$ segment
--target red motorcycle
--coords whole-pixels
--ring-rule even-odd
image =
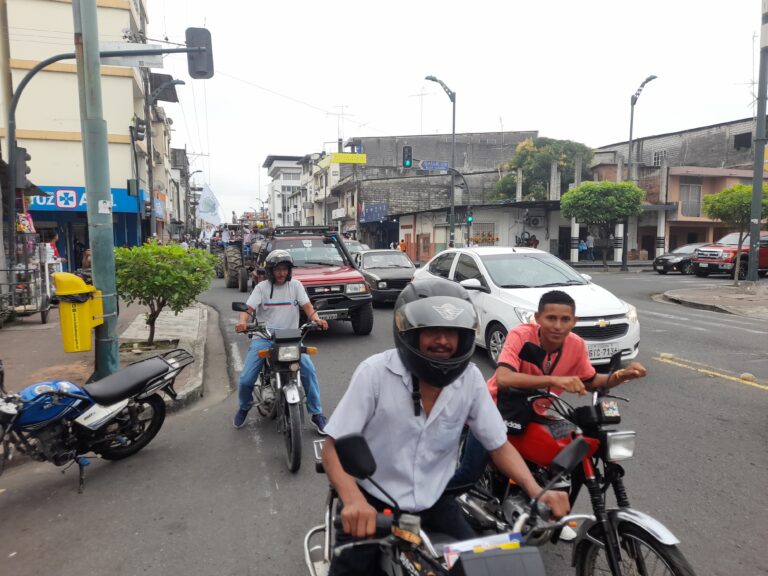
[[[694,576],[694,571],[677,547],[679,540],[662,524],[650,516],[631,508],[624,481],[622,461],[632,458],[635,446],[635,432],[614,429],[621,420],[618,403],[626,399],[604,392],[593,393],[591,406],[574,407],[558,396],[547,391],[528,391],[517,392],[516,410],[510,415],[501,408],[511,432],[508,438],[526,461],[538,482],[543,485],[552,477],[551,464],[556,454],[577,438],[584,438],[591,447],[581,464],[557,488],[568,492],[572,508],[583,488],[587,488],[592,508],[592,515],[573,515],[567,518],[579,529],[572,535],[573,547],[571,562],[578,576],[590,576],[599,574],[648,576],[653,575]],[[489,465],[480,481],[458,499],[467,518],[477,530],[506,532],[529,507],[529,499],[521,489]],[[530,528],[526,543],[535,545],[563,540],[563,528]],[[534,344],[526,343],[520,354],[520,358],[541,367],[546,352]],[[610,490],[614,495],[617,507],[609,507],[605,497]],[[612,359],[611,367],[618,367],[621,359],[619,354]]]

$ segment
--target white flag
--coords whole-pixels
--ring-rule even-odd
[[[219,203],[215,195],[208,185],[204,184],[197,211],[197,216],[201,219],[211,224],[217,225],[221,224],[221,219],[219,211]]]

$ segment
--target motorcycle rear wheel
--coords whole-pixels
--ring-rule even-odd
[[[302,450],[301,439],[301,423],[300,404],[286,404],[285,413],[285,419],[283,432],[285,436],[287,454],[286,461],[289,471],[294,473],[298,471],[301,465],[301,454]]]
[[[124,445],[116,442],[106,449],[98,451],[104,460],[119,460],[133,455],[149,444],[161,429],[166,415],[166,406],[164,401],[157,393],[137,401],[139,411],[138,415],[137,430],[125,431],[123,435],[128,443]],[[126,407],[118,418],[128,417],[128,407]],[[147,418],[147,410],[152,410]]]
[[[621,546],[622,560],[621,566],[622,576],[630,576],[652,574],[662,576],[695,576],[694,570],[676,546],[663,544],[645,530],[636,525],[623,523],[618,526],[619,541]],[[604,546],[585,540],[580,543],[576,558],[576,576],[593,576],[610,573]],[[599,540],[603,540],[603,534],[595,534],[601,529],[596,526],[590,532]]]

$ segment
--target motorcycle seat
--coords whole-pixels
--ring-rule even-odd
[[[95,402],[102,405],[110,405],[132,396],[140,392],[148,382],[168,372],[170,368],[167,362],[157,356],[129,365],[116,373],[95,382],[82,386]]]

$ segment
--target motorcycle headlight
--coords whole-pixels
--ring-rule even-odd
[[[278,362],[289,362],[298,361],[300,358],[300,347],[297,345],[290,346],[283,346],[278,348]]]
[[[630,459],[634,456],[636,432],[632,431],[615,431],[606,433],[606,460],[610,462],[617,462]]]
[[[638,316],[636,307],[630,304],[627,304],[628,308],[628,310],[626,314],[627,320],[631,323],[637,323],[638,321]]]
[[[377,285],[379,289],[386,289],[387,287],[387,282],[385,281],[379,281]]]
[[[365,283],[350,283],[352,284],[347,284],[345,288],[345,292],[349,294],[363,293],[367,292],[367,287]]]
[[[522,323],[535,323],[535,311],[527,309],[514,307],[514,311]]]

